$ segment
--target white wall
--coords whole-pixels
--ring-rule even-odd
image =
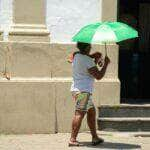
[[[101,19],[101,0],[47,0],[47,15],[46,19],[48,28],[50,30],[51,36],[51,42],[57,43],[58,42],[62,42],[66,43],[71,42],[71,37],[83,26],[89,23],[90,23],[102,20]]]
[[[51,42],[56,43],[62,42],[65,43],[71,42],[71,37],[83,26],[89,23],[95,22],[101,20],[101,0],[47,0],[46,9],[46,21],[49,31],[50,29]],[[6,41],[8,36],[7,36],[9,29],[10,25],[12,22],[12,4],[13,0],[0,0],[0,25],[2,30],[4,30],[4,37]]]
[[[12,1],[14,0],[0,0],[0,26],[1,28],[4,32],[4,40],[7,40],[8,36],[8,32],[10,27],[10,25],[12,21]]]

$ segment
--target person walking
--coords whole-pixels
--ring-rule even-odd
[[[92,138],[92,144],[95,145],[99,144],[104,142],[104,140],[97,135],[96,130],[96,113],[94,104],[92,100],[92,96],[94,80],[95,79],[99,80],[103,78],[105,74],[107,67],[110,62],[110,60],[107,55],[106,57],[105,55],[103,66],[102,65],[102,61],[101,60],[102,56],[101,53],[97,52],[93,54],[90,54],[91,48],[91,44],[79,42],[77,44],[77,49],[78,47],[79,51],[74,53],[72,59],[73,77],[73,81],[71,86],[71,90],[73,98],[75,101],[75,113],[73,117],[72,124],[71,138],[70,138],[69,142],[69,146],[79,146],[80,144],[76,139],[83,119],[86,113],[87,115],[87,122],[91,132]],[[101,65],[102,66],[101,70],[97,67],[97,63]]]

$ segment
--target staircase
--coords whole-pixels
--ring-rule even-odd
[[[98,128],[99,130],[112,131],[150,131],[150,105],[134,105],[122,104],[120,105],[115,106],[117,105],[112,106],[108,105],[103,105],[98,108],[99,109],[98,124]]]

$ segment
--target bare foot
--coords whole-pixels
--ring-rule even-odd
[[[70,139],[68,146],[79,146],[80,145],[78,141],[74,140],[75,141],[71,140]]]
[[[92,145],[95,146],[104,142],[104,139],[98,137],[96,138],[92,138]]]

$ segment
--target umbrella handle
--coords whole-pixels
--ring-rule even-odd
[[[105,42],[105,56],[109,56],[107,54],[107,46]]]

